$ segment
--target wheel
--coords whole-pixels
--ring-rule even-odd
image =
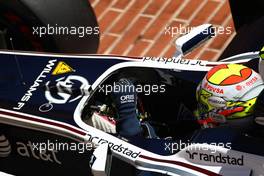
[[[2,0],[0,3],[0,49],[35,51],[52,52],[63,53],[96,53],[99,45],[99,29],[97,21],[92,8],[87,0],[58,0],[54,1],[38,0]],[[93,30],[93,34],[83,36],[83,37],[77,34],[73,35],[73,33],[53,33],[42,35],[37,34],[36,29],[40,30],[40,28],[48,28],[48,26],[55,28],[63,27],[70,29],[78,29],[85,27]]]

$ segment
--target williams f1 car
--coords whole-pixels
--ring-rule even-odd
[[[211,25],[202,25],[187,35],[176,40],[177,50],[173,58],[151,57],[134,58],[118,56],[86,55],[71,55],[15,52],[1,51],[0,90],[0,171],[14,175],[92,175],[96,176],[109,175],[136,175],[142,173],[146,173],[154,175],[217,176],[221,175],[258,176],[264,173],[264,142],[263,138],[236,133],[228,128],[201,129],[194,120],[185,121],[178,117],[178,113],[175,109],[176,105],[182,112],[186,108],[194,111],[196,107],[195,93],[197,86],[209,69],[222,63],[240,63],[250,67],[263,75],[263,63],[259,56],[259,52],[253,52],[236,55],[218,62],[184,59],[183,56],[200,43],[211,37],[211,33],[204,33],[203,31],[212,27]],[[109,87],[119,75],[135,80],[143,91],[138,91],[138,105],[139,117],[142,122],[147,122],[152,125],[158,137],[152,138],[146,135],[145,139],[125,140],[113,131],[104,131],[93,125],[92,121],[98,118],[108,119],[110,127],[115,127],[114,114],[111,109],[107,94]]]

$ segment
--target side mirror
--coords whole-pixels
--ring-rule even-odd
[[[94,150],[94,151],[90,161],[90,165],[92,172],[93,176],[110,176],[110,172],[112,159],[111,152],[108,146],[108,144],[103,144],[99,146]]]
[[[215,35],[215,31],[213,26],[210,24],[204,24],[194,28],[187,34],[178,38],[175,42],[177,51],[176,54],[177,55],[184,55],[188,53],[192,50],[200,45],[204,42],[211,38]]]

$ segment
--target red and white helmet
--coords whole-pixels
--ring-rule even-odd
[[[197,89],[196,95],[198,102],[197,116],[199,117],[201,123],[204,123],[204,119],[205,120],[211,123],[224,123],[228,120],[243,118],[248,116],[252,114],[258,96],[264,87],[262,78],[258,73],[251,69],[243,65],[237,64],[222,64],[213,68],[207,73]]]

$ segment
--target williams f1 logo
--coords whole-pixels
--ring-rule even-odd
[[[71,75],[66,78],[64,77],[57,80],[56,81],[56,89],[55,93],[51,90],[50,86],[50,82],[47,82],[46,85],[47,89],[45,92],[45,96],[46,98],[49,102],[50,105],[51,103],[58,104],[64,104],[68,102],[70,103],[75,101],[82,97],[86,89],[87,91],[89,86],[89,85],[88,81],[84,78],[80,76],[75,75]],[[76,94],[75,92],[77,91],[78,93]]]

